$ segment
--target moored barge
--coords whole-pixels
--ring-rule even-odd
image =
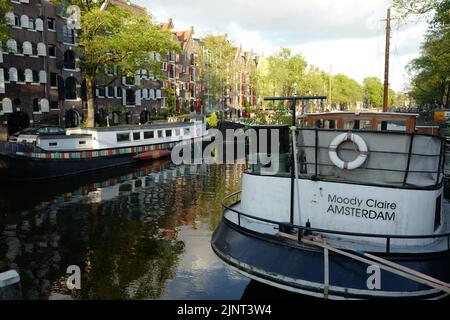
[[[129,125],[109,127],[87,128],[74,128],[66,130],[66,135],[59,135],[37,136],[31,141],[26,137],[20,138],[15,142],[0,142],[0,180],[38,180],[65,176],[128,164],[143,160],[149,160],[170,155],[170,152],[177,143],[194,140],[203,136],[206,132],[206,123],[202,117],[194,117],[181,122],[165,122],[142,125]]]
[[[440,137],[415,133],[415,115],[392,113],[337,113],[307,114],[303,119],[301,129],[292,127],[292,157],[291,170],[273,175],[263,175],[257,166],[249,166],[243,174],[242,190],[223,199],[224,217],[212,236],[212,249],[226,264],[251,279],[279,288],[311,296],[332,299],[438,299],[447,296],[450,291],[450,218],[443,199],[443,173],[445,142]]]

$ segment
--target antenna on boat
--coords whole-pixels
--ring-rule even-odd
[[[390,42],[391,24],[390,26],[391,18],[391,9],[389,8],[387,9],[386,32],[386,38],[385,59],[385,63],[384,84],[384,93],[383,108],[383,112],[387,112],[388,111],[388,107],[389,85],[389,64],[390,46]]]

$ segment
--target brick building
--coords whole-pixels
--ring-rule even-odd
[[[75,51],[76,45],[76,33],[67,27],[66,19],[57,15],[57,9],[47,0],[16,0],[10,1],[11,11],[7,13],[8,22],[10,26],[10,39],[6,42],[7,49],[0,54],[0,131],[2,136],[19,130],[30,125],[42,123],[50,123],[69,126],[79,125],[83,111],[82,94],[82,79],[80,71],[76,66],[77,55]]]

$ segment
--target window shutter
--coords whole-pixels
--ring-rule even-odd
[[[49,101],[46,99],[44,98],[40,100],[40,108],[41,112],[46,113],[50,112],[49,111]]]
[[[33,51],[32,53],[32,45],[29,41],[25,41],[24,43],[23,41],[22,47],[23,51],[22,49],[24,55],[32,55]]]
[[[13,12],[7,12],[5,15],[5,16],[7,20],[7,24],[12,25],[16,24],[15,23],[15,17]]]
[[[61,50],[60,50],[57,46],[55,50],[56,52],[56,66],[58,69],[62,69],[64,66],[64,56]]]
[[[29,28],[29,19],[27,15],[21,15],[20,19],[21,27],[24,28]]]
[[[39,73],[39,83],[44,84],[48,83],[47,82],[47,72],[43,70],[42,69]]]
[[[58,90],[59,100],[65,100],[65,83],[63,78],[59,75],[57,77],[58,86]]]
[[[64,41],[64,26],[63,22],[59,21],[56,21],[56,26],[57,40],[58,42],[63,43]]]
[[[46,45],[43,43],[41,42],[37,44],[37,55],[40,56],[47,56],[46,49]]]
[[[38,17],[35,21],[35,27],[36,31],[43,31],[44,29],[44,27],[43,20],[39,18]]]
[[[10,98],[5,97],[5,98],[2,99],[2,109],[3,113],[12,113],[13,111],[12,102]]]
[[[83,80],[81,86],[81,97],[83,101],[87,101],[87,89],[86,80]]]
[[[126,103],[126,89],[124,88],[122,88],[122,105],[124,106],[128,105]]]
[[[25,69],[25,82],[31,83],[32,81],[33,83],[33,74],[31,69]]]
[[[17,82],[18,80],[18,72],[16,68],[12,67],[9,70],[9,78],[11,82]]]
[[[135,95],[136,102],[136,106],[140,106],[142,105],[141,98],[141,90],[136,90]]]
[[[4,94],[5,92],[5,86],[4,69],[2,68],[0,68],[0,94]]]

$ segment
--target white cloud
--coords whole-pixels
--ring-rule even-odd
[[[295,51],[299,50],[311,63],[328,71],[330,63],[336,72],[341,72],[360,81],[367,76],[383,77],[384,55],[384,39],[386,10],[392,0],[372,0],[368,1],[356,0],[274,0],[193,0],[189,1],[173,0],[135,0],[134,2],[146,6],[157,20],[162,21],[173,18],[176,29],[186,29],[193,24],[197,37],[210,33],[227,33],[236,44],[241,44],[247,50],[253,49],[254,51],[267,56],[282,47],[290,47]],[[404,26],[398,32],[394,26],[392,33],[391,68],[393,72],[390,80],[392,87],[396,90],[402,89],[407,78],[403,68],[410,60],[418,55],[423,33],[426,29],[424,24]]]

